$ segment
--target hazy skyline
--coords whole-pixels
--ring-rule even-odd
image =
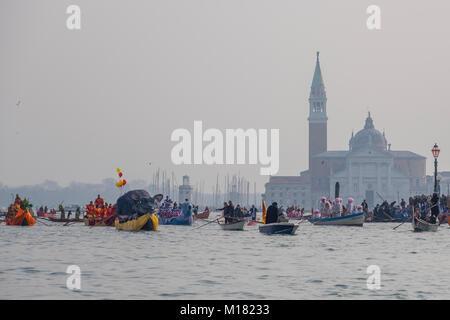
[[[259,175],[260,165],[208,166],[174,166],[169,156],[175,143],[170,141],[171,132],[179,127],[193,131],[194,120],[202,120],[205,128],[230,129],[280,129],[280,175],[295,175],[308,168],[308,98],[315,65],[316,51],[320,51],[320,59],[328,100],[328,150],[347,150],[351,133],[362,129],[368,110],[372,115],[376,129],[386,132],[386,138],[394,150],[409,150],[427,157],[427,175],[433,172],[431,149],[436,141],[441,149],[440,170],[450,170],[450,145],[448,130],[450,92],[448,78],[450,69],[447,13],[450,9],[449,1],[439,0],[431,2],[398,0],[394,2],[385,0],[317,1],[232,0],[224,1],[191,0],[115,1],[47,1],[3,0],[0,5],[0,121],[1,138],[0,183],[14,186],[40,183],[47,179],[66,185],[73,181],[96,183],[105,178],[115,178],[117,166],[122,169],[128,180],[143,179],[149,180],[157,167],[176,172],[179,184],[183,174],[189,174],[192,181],[207,180],[209,186],[216,185],[216,174],[238,173],[257,183],[261,193],[269,177]],[[372,31],[366,28],[366,9],[371,3],[381,7],[382,30]],[[66,28],[66,8],[73,3],[81,7],[81,30],[71,31]]]

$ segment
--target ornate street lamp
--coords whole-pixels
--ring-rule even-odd
[[[434,183],[434,192],[438,193],[437,178],[437,167],[438,163],[437,159],[440,153],[440,150],[437,144],[435,142],[435,144],[431,151],[432,151],[433,156],[435,159],[434,165],[435,165]]]

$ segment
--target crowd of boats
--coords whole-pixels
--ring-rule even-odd
[[[446,223],[450,225],[449,209],[450,205],[450,198],[440,197],[436,194],[429,196],[421,196],[411,197],[408,203],[402,199],[400,204],[383,202],[370,211],[365,201],[359,205],[355,205],[355,200],[349,197],[344,205],[342,198],[337,197],[332,201],[322,197],[318,208],[306,213],[304,209],[290,207],[285,210],[274,201],[267,209],[263,200],[261,219],[257,219],[257,208],[253,204],[250,209],[241,208],[239,204],[235,206],[231,201],[225,202],[223,208],[217,209],[222,212],[217,218],[210,220],[210,210],[207,206],[201,213],[198,206],[192,205],[187,198],[184,203],[177,203],[159,193],[152,197],[146,190],[132,190],[119,197],[115,204],[105,202],[100,195],[93,201],[86,205],[84,211],[79,205],[74,209],[74,213],[60,204],[58,211],[41,206],[37,211],[37,216],[34,215],[33,206],[25,197],[24,201],[17,194],[14,202],[9,207],[4,220],[6,225],[27,226],[33,226],[37,222],[44,224],[43,220],[69,225],[80,222],[91,227],[97,226],[114,227],[118,230],[138,231],[142,230],[157,231],[159,225],[182,225],[191,226],[194,220],[205,222],[199,228],[216,222],[223,230],[244,230],[245,226],[258,225],[260,233],[273,234],[294,234],[302,222],[307,221],[314,225],[361,226],[368,222],[411,222],[413,227],[414,231],[437,231],[440,224]]]

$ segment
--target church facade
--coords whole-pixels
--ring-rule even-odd
[[[367,116],[364,127],[350,138],[348,150],[341,150],[335,151],[327,149],[327,98],[319,60],[319,53],[317,53],[316,65],[310,92],[309,103],[310,115],[308,119],[309,125],[309,169],[301,172],[299,176],[271,176],[269,182],[265,186],[264,200],[268,203],[276,202],[285,207],[293,205],[303,207],[307,209],[318,206],[319,199],[323,196],[334,200],[336,182],[339,183],[340,197],[345,199],[352,196],[358,204],[366,200],[370,208],[385,200],[392,202],[407,199],[410,195],[427,193],[426,164],[426,158],[410,151],[391,150],[384,133],[376,129],[371,114]]]

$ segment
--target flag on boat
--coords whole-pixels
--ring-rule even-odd
[[[262,217],[261,222],[265,224],[266,223],[266,219],[267,211],[266,205],[264,200],[262,200]]]

